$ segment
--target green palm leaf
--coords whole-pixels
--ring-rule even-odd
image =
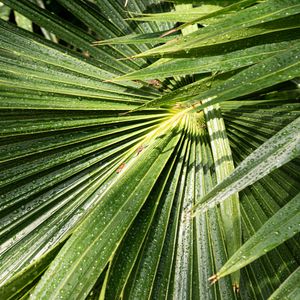
[[[239,165],[237,169],[221,183],[204,196],[205,197],[199,201],[194,208],[195,211],[201,208],[197,208],[202,205],[202,209],[206,209],[218,203],[247,186],[253,183],[277,168],[292,160],[300,155],[300,150],[299,146],[300,138],[299,134],[300,126],[300,118],[298,118],[285,127],[257,149]]]
[[[297,0],[284,1],[274,0],[273,1],[269,0],[241,11],[234,16],[230,16],[224,20],[218,22],[211,26],[205,27],[193,33],[186,37],[176,40],[171,43],[156,48],[148,51],[139,56],[160,55],[164,55],[168,53],[173,53],[181,51],[188,51],[191,49],[197,48],[206,43],[206,40],[210,38],[214,39],[223,34],[229,40],[233,40],[230,33],[242,28],[248,28],[263,23],[274,21],[289,16],[295,15],[300,13],[300,6]]]
[[[297,298],[299,294],[299,289],[297,285],[297,284],[299,281],[299,267],[298,269],[294,271],[294,273],[290,275],[282,285],[271,295],[269,299],[280,299],[283,297],[293,298]]]
[[[282,208],[260,228],[260,230],[253,235],[228,261],[213,278],[216,280],[233,272],[243,267],[251,262],[279,245],[299,232],[299,223],[300,219],[299,208],[300,203],[299,200],[300,194],[299,194]]]
[[[294,0],[237,1],[83,0],[51,0],[47,1],[1,0],[0,12],[0,299],[253,299],[277,299],[284,294],[297,298],[300,292],[295,288],[299,272],[299,234],[289,232],[283,224],[297,226],[299,185],[299,2]],[[275,222],[280,228],[279,240],[273,244],[270,226]],[[212,286],[208,279],[214,274],[225,277]],[[265,238],[263,247],[258,240],[262,234]],[[249,260],[241,259],[245,250]]]

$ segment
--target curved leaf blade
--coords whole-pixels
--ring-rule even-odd
[[[285,127],[248,156],[228,177],[215,187],[201,199],[198,202],[193,208],[194,214],[195,214],[214,206],[223,201],[233,194],[240,191],[246,187],[252,184],[271,172],[300,155],[300,116],[298,118]]]
[[[132,80],[137,79],[141,80],[158,79],[175,76],[193,74],[199,74],[213,72],[213,73],[218,72],[222,73],[227,72],[251,65],[255,64],[275,55],[279,54],[294,46],[299,41],[296,40],[288,42],[275,43],[264,45],[256,46],[245,49],[235,51],[221,55],[207,56],[204,55],[199,58],[183,58],[174,59],[158,65],[151,65],[141,70],[136,71],[114,79],[112,80],[115,82],[126,80]],[[289,34],[294,39],[297,34],[294,31]],[[231,50],[224,47],[226,52]]]
[[[216,280],[240,269],[247,265],[261,256],[265,254],[296,234],[300,231],[300,192],[296,196],[275,214],[237,251],[215,275]]]
[[[300,292],[299,284],[300,280],[300,267],[298,267],[282,284],[269,298],[268,300],[279,300],[284,299],[295,300],[299,298]]]

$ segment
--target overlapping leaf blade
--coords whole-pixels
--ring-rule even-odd
[[[216,274],[216,279],[223,277],[235,271],[240,269],[279,245],[299,232],[299,227],[300,215],[299,211],[300,203],[300,194],[297,195],[282,208],[271,218],[236,252]]]
[[[194,11],[203,9],[200,4],[226,7],[182,25],[183,37],[144,53],[154,44],[168,41],[172,36],[158,37],[176,24],[168,22],[136,22],[127,18],[171,10],[172,5],[155,0],[129,0],[126,7],[124,0],[72,1],[59,0],[61,11],[67,11],[67,21],[49,11],[54,7],[48,2],[42,6],[26,1],[4,0],[38,25],[46,38],[45,30],[55,33],[54,43],[46,41],[38,35],[24,31],[4,22],[0,23],[1,63],[1,136],[0,140],[2,179],[0,217],[1,262],[0,269],[2,297],[9,299],[27,297],[48,298],[54,294],[50,283],[58,284],[54,296],[94,299],[102,298],[137,297],[141,299],[181,297],[223,299],[234,299],[230,277],[209,288],[208,278],[223,266],[231,254],[224,233],[224,222],[217,206],[191,219],[188,212],[196,200],[208,196],[218,181],[215,167],[223,166],[212,150],[218,143],[221,156],[222,144],[214,140],[213,125],[198,112],[214,103],[220,103],[220,111],[217,119],[224,120],[234,163],[238,164],[276,133],[299,117],[297,75],[297,46],[261,62],[234,63],[230,73],[223,64],[222,70],[197,65],[200,75],[170,78],[162,82],[123,81],[117,84],[106,80],[138,70],[152,62],[143,56],[164,54],[166,58],[153,62],[152,69],[170,65],[180,71],[179,61],[193,62],[192,58],[211,61],[228,51],[224,57],[275,45],[296,42],[299,23],[296,0],[282,1],[268,0],[261,3],[254,1],[196,1],[197,8],[192,8],[190,1],[178,1],[188,6],[176,6],[176,18],[187,7]],[[244,241],[250,238],[265,222],[298,193],[299,159],[294,159],[240,192],[241,218]],[[299,264],[299,238],[295,237],[248,265],[241,273],[241,297],[247,299],[266,299],[292,274]],[[173,136],[167,127],[182,117],[181,134]],[[196,32],[189,35],[189,25],[202,19],[205,28],[192,27]],[[157,135],[160,124],[164,133],[152,147],[149,143]],[[94,47],[91,42],[108,39],[103,48]],[[177,102],[184,102],[168,112],[158,106],[170,107]],[[109,227],[96,228],[93,219],[100,225],[112,220]],[[121,116],[118,114],[138,108],[139,112]],[[140,56],[138,60],[118,60],[127,56]],[[166,152],[157,146],[165,143],[171,148]],[[231,8],[253,5],[237,12]],[[101,232],[101,241],[91,235]],[[90,248],[92,240],[102,243]],[[68,278],[64,266],[72,270]],[[44,278],[39,277],[50,264]],[[62,251],[56,252],[68,238]],[[117,209],[124,204],[129,210]],[[76,258],[78,265],[73,265],[72,258]],[[97,261],[100,251],[103,261]],[[238,24],[247,15],[247,21]],[[181,70],[181,75],[191,75]],[[163,76],[176,75],[170,72]]]
[[[111,258],[122,238],[147,197],[156,180],[173,151],[180,137],[181,133],[179,128],[166,132],[166,136],[162,139],[157,138],[157,142],[149,146],[139,158],[136,164],[121,176],[117,183],[104,195],[100,205],[92,212],[78,228],[60,252],[56,259],[49,268],[32,295],[33,299],[46,299],[48,295],[61,297],[68,299],[74,295],[84,297],[89,291],[108,262]],[[57,287],[56,292],[54,295],[49,280]],[[136,181],[132,181],[132,174],[135,174]],[[83,280],[83,278],[87,279],[87,275],[90,280]],[[59,262],[63,259],[63,265]],[[106,237],[110,236],[109,241]],[[79,282],[83,283],[78,285]]]
[[[193,209],[195,211],[204,210],[210,207],[214,206],[233,194],[252,184],[275,169],[281,166],[299,156],[300,152],[299,144],[300,138],[299,132],[300,128],[300,119],[299,117],[284,128],[271,138],[264,144],[257,149],[243,161],[235,171],[211,191],[197,203]]]
[[[277,290],[271,295],[269,299],[272,300],[282,299],[284,297],[288,297],[292,299],[294,298],[295,300],[299,295],[299,289],[298,284],[300,277],[300,272],[299,268],[295,270]]]
[[[226,54],[190,59],[174,59],[158,65],[150,66],[141,70],[113,79],[116,81],[140,79],[140,80],[159,79],[178,75],[197,74],[213,72],[217,72],[224,73],[254,64],[286,50],[297,44],[296,35],[295,31],[291,31],[290,34],[292,41],[288,42],[277,43],[259,46],[249,47],[246,49],[235,51]],[[229,50],[225,48],[224,51],[226,52]],[[284,37],[288,39],[288,35]]]
[[[189,50],[203,45],[204,41],[210,38],[215,38],[220,35],[227,36],[227,39],[231,39],[231,33],[241,28],[248,28],[263,23],[272,21],[290,16],[295,15],[300,13],[300,6],[297,0],[289,0],[285,1],[275,0],[269,0],[241,11],[234,16],[230,16],[226,19],[221,21],[214,25],[202,28],[186,37],[183,37],[167,44],[150,50],[137,56],[138,57],[144,56],[163,55],[169,53],[174,53],[182,51],[189,51]]]

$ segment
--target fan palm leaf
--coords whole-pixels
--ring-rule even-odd
[[[0,299],[237,299],[278,299],[284,294],[297,298],[300,292],[295,286],[299,276],[299,110],[299,88],[300,66],[299,21],[300,5],[298,0],[228,1],[93,0],[53,1],[1,0],[5,13],[0,21],[0,200]],[[7,10],[17,16],[15,20],[8,17]]]

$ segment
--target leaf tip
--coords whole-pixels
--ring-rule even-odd
[[[211,285],[215,284],[219,279],[218,275],[216,274],[215,274],[208,279],[210,281]]]
[[[124,57],[116,59],[118,61],[128,60],[132,60],[136,58],[133,56],[130,57]]]
[[[125,112],[119,113],[118,116],[124,116],[128,115],[131,111],[127,111]]]
[[[233,286],[233,290],[235,294],[238,294],[240,290],[239,283],[234,283]]]
[[[178,28],[174,28],[166,32],[159,36],[161,38],[165,37],[169,35],[178,31]]]

